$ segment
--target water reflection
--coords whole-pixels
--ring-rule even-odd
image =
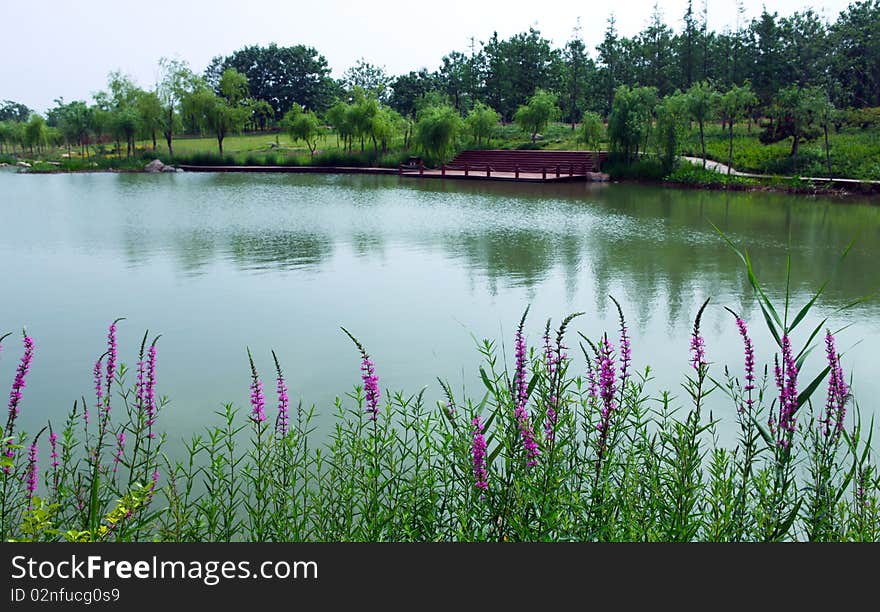
[[[228,243],[224,245],[224,250],[232,260],[243,269],[254,269],[258,270],[277,269],[315,268],[330,256],[333,250],[332,243],[327,237],[309,233],[272,231],[262,233],[248,232],[234,233],[229,236]]]
[[[150,254],[171,250],[182,274],[200,275],[217,259],[232,261],[243,270],[318,270],[329,262],[340,244],[351,248],[357,256],[385,262],[389,243],[406,248],[437,250],[479,276],[495,297],[506,287],[525,287],[532,296],[536,288],[557,272],[563,276],[567,301],[571,300],[585,281],[596,298],[595,307],[602,313],[608,304],[603,297],[613,290],[626,292],[644,325],[655,315],[653,301],[663,299],[667,326],[678,326],[690,315],[686,307],[697,294],[734,296],[741,311],[748,314],[754,306],[740,262],[710,224],[715,224],[750,253],[761,281],[777,296],[786,279],[779,255],[788,250],[792,256],[793,293],[807,293],[824,283],[850,239],[859,238],[845,265],[838,269],[824,299],[830,306],[841,306],[878,289],[873,260],[880,245],[880,208],[862,202],[840,203],[828,199],[757,193],[691,191],[626,185],[547,185],[411,180],[377,176],[263,175],[215,175],[176,178],[172,185],[179,208],[174,224],[125,224],[122,238],[127,262],[133,267],[150,265]],[[141,199],[157,186],[144,184],[142,177],[124,176],[116,188],[116,196]]]

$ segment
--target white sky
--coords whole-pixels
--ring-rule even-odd
[[[0,26],[4,58],[0,63],[0,99],[13,99],[41,112],[54,105],[53,100],[62,95],[66,101],[85,99],[106,86],[107,73],[120,68],[144,88],[154,85],[159,57],[176,55],[200,73],[214,55],[226,55],[248,44],[306,45],[315,47],[327,60],[336,78],[361,57],[394,75],[425,67],[434,71],[444,55],[453,50],[467,51],[472,35],[477,41],[487,40],[496,29],[502,39],[534,26],[558,47],[571,37],[577,18],[581,18],[582,36],[591,53],[601,40],[609,14],[614,11],[620,32],[629,37],[645,27],[656,0],[622,0],[615,2],[592,2],[588,0],[395,0],[290,0],[286,1],[208,0],[43,0],[36,2],[0,0]],[[783,16],[811,7],[832,22],[851,0],[742,0],[747,20],[760,14],[763,5]],[[708,0],[710,29],[720,31],[737,23],[736,0]],[[678,32],[688,0],[659,0],[665,22]],[[704,0],[694,0],[695,13],[700,11]]]

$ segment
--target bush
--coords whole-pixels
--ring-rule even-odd
[[[734,175],[729,175],[704,168],[700,165],[687,162],[682,162],[676,166],[673,170],[664,180],[671,182],[697,186],[699,185],[712,186],[743,185],[752,185],[757,184],[757,180]]]
[[[666,176],[666,172],[662,163],[660,160],[652,157],[643,157],[634,162],[628,162],[623,154],[611,154],[607,160],[603,165],[603,171],[610,175],[613,180],[638,180],[657,181],[661,180]]]

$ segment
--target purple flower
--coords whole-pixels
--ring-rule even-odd
[[[484,425],[478,415],[472,421],[473,428],[472,435],[472,452],[475,487],[485,492],[488,488],[486,461],[486,454],[487,448],[485,438],[483,434]]]
[[[278,413],[276,421],[276,433],[283,437],[287,435],[288,431],[289,416],[288,411],[289,404],[288,389],[281,369],[276,357],[277,386],[278,400]]]
[[[354,343],[362,355],[361,370],[366,402],[366,412],[368,415],[368,419],[375,422],[379,413],[378,403],[381,396],[378,383],[378,377],[375,371],[374,364],[362,344],[346,329],[342,326],[342,330]]]
[[[156,408],[155,393],[156,375],[157,351],[155,342],[153,342],[149,349],[146,370],[146,384],[144,392],[144,400],[147,419],[145,424],[149,429],[148,437],[154,439],[155,435],[152,431],[152,427],[155,423],[157,407]]]
[[[601,361],[600,357],[597,352],[596,356],[597,360],[597,365],[595,366],[588,360],[587,368],[588,396],[591,400],[597,401],[599,397],[599,389],[597,379],[597,375],[598,365]]]
[[[613,349],[605,335],[600,343],[598,368],[599,372],[598,389],[599,398],[601,402],[600,411],[600,420],[596,427],[601,435],[601,446],[603,447],[609,431],[612,417],[617,407],[614,397],[616,393],[615,370]]]
[[[5,436],[11,436],[14,430],[14,423],[20,411],[20,403],[23,396],[22,389],[26,388],[26,379],[32,362],[35,346],[32,338],[24,334],[23,339],[24,351],[17,369],[11,389],[8,404],[8,418],[4,433]],[[12,446],[12,441],[10,440],[5,451],[5,456],[10,460],[15,457],[15,452]],[[4,467],[4,473],[10,473],[9,467]]]
[[[515,404],[514,415],[520,430],[520,433],[527,456],[527,465],[533,466],[537,464],[537,457],[540,453],[530,421],[529,413],[527,408],[528,396],[526,377],[526,344],[524,338],[523,331],[525,315],[518,328],[515,338],[515,359],[514,386]]]
[[[700,331],[701,320],[704,312],[711,298],[707,298],[699,310],[695,319],[691,337],[690,348],[692,355],[690,362],[694,370],[696,370],[701,380],[705,374],[704,370],[708,365],[705,354],[705,343]]]
[[[136,404],[137,413],[142,416],[145,412],[145,401],[146,379],[146,362],[141,358],[137,364],[137,368],[135,388]]]
[[[796,430],[796,411],[798,407],[797,377],[798,373],[790,339],[786,333],[782,337],[781,341],[782,355],[781,365],[778,355],[775,359],[774,375],[779,394],[779,403],[778,416],[775,423],[771,413],[770,424],[771,432],[775,435],[778,429],[777,445],[783,448],[788,448],[790,444],[790,437]]]
[[[151,481],[149,491],[145,500],[145,505],[149,503],[152,499],[158,487],[160,475],[157,466],[153,472],[151,476]]]
[[[827,436],[832,435],[836,437],[842,433],[846,409],[846,405],[849,395],[849,388],[846,382],[840,362],[840,357],[836,350],[834,337],[828,329],[825,337],[826,347],[826,353],[829,369],[829,379],[826,403],[826,415],[823,426],[823,434]]]
[[[112,385],[115,376],[118,353],[116,333],[118,319],[110,325],[107,338],[108,342],[106,370],[106,391],[107,395],[106,416],[109,417]]]
[[[54,431],[50,433],[49,440],[51,451],[50,457],[52,461],[51,466],[54,469],[58,468],[59,466],[57,447],[57,435]]]
[[[102,367],[103,355],[96,362],[93,368],[93,379],[96,398],[96,408],[99,419],[102,416],[104,407],[103,390],[103,380]],[[87,407],[84,407],[84,419],[87,426],[89,422],[89,415]]]
[[[37,440],[35,439],[29,448],[28,457],[28,466],[26,476],[27,498],[29,511],[32,507],[32,500],[37,488],[38,480],[38,451]]]
[[[555,396],[551,396],[551,405],[547,407],[546,418],[544,429],[545,437],[548,443],[553,443],[555,440],[555,428],[558,416],[554,406],[556,402]]]
[[[743,389],[746,394],[745,404],[737,407],[741,415],[744,409],[750,414],[754,403],[752,392],[755,388],[755,377],[754,370],[755,362],[754,347],[751,339],[748,334],[748,330],[745,321],[737,315],[736,320],[736,325],[743,340],[744,346],[745,385]]]
[[[117,445],[112,471],[114,474],[117,473],[118,464],[119,464],[123,457],[126,438],[125,432],[123,430],[117,434]]]
[[[690,347],[692,354],[691,360],[690,361],[693,368],[698,371],[707,364],[705,356],[705,346],[703,337],[696,330],[692,335]]]
[[[368,418],[372,421],[376,421],[378,414],[378,402],[380,398],[380,392],[378,384],[378,378],[375,372],[374,365],[366,351],[362,351],[362,362],[361,366],[362,376],[366,398]]]
[[[15,419],[17,418],[20,410],[19,405],[23,396],[22,389],[26,387],[26,378],[32,362],[35,346],[33,341],[29,336],[24,335],[23,340],[24,348],[24,352],[19,363],[10,393],[8,405],[8,419],[4,434],[8,436],[12,434]]]
[[[263,389],[263,384],[259,377],[252,359],[249,352],[250,363],[252,371],[252,382],[250,386],[251,393],[250,397],[252,408],[251,419],[258,424],[265,422],[267,417],[264,410],[265,400]]]

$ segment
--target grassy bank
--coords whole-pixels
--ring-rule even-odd
[[[109,330],[107,351],[95,361],[92,399],[76,403],[65,421],[25,435],[14,426],[19,412],[28,409],[26,379],[40,347],[26,335],[12,389],[0,486],[0,534],[4,540],[159,541],[445,541],[592,540],[677,541],[880,540],[880,478],[870,453],[872,424],[863,429],[833,334],[808,324],[810,304],[781,318],[754,281],[770,335],[778,339],[775,355],[755,355],[751,325],[731,313],[743,341],[743,363],[713,364],[711,339],[704,340],[699,321],[708,304],[695,305],[693,334],[679,340],[691,346],[691,362],[682,364],[683,394],[653,389],[649,369],[636,371],[624,312],[617,330],[590,329],[576,313],[544,328],[543,339],[528,345],[525,336],[529,313],[524,314],[513,339],[513,363],[503,363],[496,341],[479,343],[483,389],[470,398],[458,394],[442,379],[436,386],[445,399],[430,407],[421,393],[390,392],[381,388],[382,368],[352,336],[351,367],[360,366],[363,384],[336,399],[330,436],[314,437],[315,410],[292,401],[287,387],[295,387],[276,360],[272,372],[260,372],[252,359],[251,405],[245,410],[226,405],[204,431],[188,440],[184,457],[166,457],[161,423],[167,406],[159,393],[161,342],[145,335],[141,347],[116,347],[116,321]],[[740,434],[735,446],[720,446],[715,435],[719,420],[734,422]],[[728,408],[723,414],[707,412],[708,394],[726,394]],[[583,350],[588,367],[577,372],[568,353]],[[122,366],[120,355],[134,352],[133,367]],[[12,352],[7,336],[3,356]]]
[[[415,152],[404,149],[402,138],[392,140],[387,151],[377,150],[368,142],[355,144],[352,151],[342,148],[336,136],[328,131],[319,138],[316,155],[312,156],[302,143],[294,142],[284,133],[265,132],[230,136],[224,140],[224,156],[219,155],[216,139],[208,137],[179,137],[174,140],[174,158],[170,156],[164,141],[158,140],[155,151],[149,141],[139,141],[136,154],[131,157],[115,154],[111,145],[102,145],[103,153],[81,158],[75,150],[56,149],[35,157],[5,155],[4,160],[10,164],[21,158],[34,163],[33,172],[108,170],[140,170],[148,160],[158,158],[167,163],[199,165],[292,165],[395,167]],[[733,167],[741,171],[772,175],[776,178],[758,179],[728,176],[681,163],[668,173],[652,155],[652,147],[648,147],[649,156],[634,164],[610,163],[603,169],[616,180],[666,181],[673,184],[714,188],[771,189],[803,193],[840,193],[841,189],[808,184],[798,181],[797,176],[827,177],[829,173],[822,139],[802,143],[797,157],[790,157],[791,139],[767,145],[758,140],[759,129],[743,124],[734,127]],[[835,177],[880,181],[880,128],[843,127],[839,132],[832,132],[830,143],[831,174]],[[513,124],[498,125],[492,140],[482,146],[506,149],[543,149],[575,150],[584,148],[569,124],[551,123],[535,143]],[[728,135],[717,122],[706,125],[706,146],[708,159],[726,163],[728,158]],[[700,147],[697,130],[693,127],[682,136],[680,151],[683,155],[700,156]],[[465,138],[459,144],[460,149],[476,146]],[[608,149],[607,138],[600,145]]]

